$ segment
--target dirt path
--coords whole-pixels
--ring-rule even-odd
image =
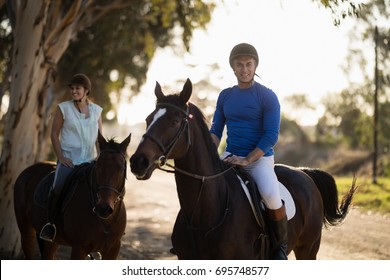
[[[156,170],[151,179],[147,181],[137,181],[132,174],[128,176],[126,199],[127,215],[128,222],[126,232],[123,241],[119,259],[141,259],[145,260],[156,259],[177,259],[168,252],[171,247],[170,235],[179,207],[173,175]],[[323,237],[317,259],[328,260],[370,260],[390,259],[390,216],[385,217],[377,214],[365,213],[357,209],[353,209],[343,224],[330,230],[323,229]],[[294,260],[294,255],[288,257]]]

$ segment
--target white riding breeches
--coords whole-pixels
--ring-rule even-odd
[[[276,175],[274,169],[274,156],[268,156],[266,157],[262,157],[244,168],[252,177],[256,183],[259,191],[265,204],[267,208],[273,210],[281,208],[283,204],[281,198],[279,188],[279,183]],[[230,155],[230,153],[225,151],[221,156],[221,159],[223,159]]]

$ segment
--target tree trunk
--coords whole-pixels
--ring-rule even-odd
[[[38,95],[41,91],[46,74],[46,70],[44,67],[44,57],[41,44],[41,35],[43,30],[44,18],[41,18],[42,14],[46,14],[40,9],[44,6],[32,1],[27,1],[27,7],[18,10],[17,20],[15,28],[13,62],[10,102],[5,124],[3,150],[0,162],[0,188],[2,192],[2,199],[0,202],[0,247],[2,258],[14,258],[20,256],[20,238],[13,207],[13,186],[17,177],[24,168],[34,163],[37,149],[37,139],[40,122],[40,112],[43,106],[38,101]]]
[[[51,82],[53,67],[58,61],[66,49],[70,40],[71,28],[64,29],[60,34],[55,43],[45,48],[45,40],[44,30],[47,14],[47,1],[26,1],[26,6],[21,5],[15,9],[16,21],[14,32],[14,45],[12,77],[10,89],[10,105],[5,119],[4,140],[0,162],[0,188],[1,192],[0,209],[0,259],[13,259],[21,257],[21,248],[19,231],[16,222],[13,203],[13,188],[17,177],[25,168],[38,161],[42,160],[42,146],[48,146],[42,141],[49,125],[48,114],[50,110],[47,101],[48,86]]]

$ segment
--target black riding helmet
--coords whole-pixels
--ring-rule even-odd
[[[71,80],[71,82],[67,85],[70,87],[73,85],[80,85],[84,87],[84,88],[88,90],[88,92],[87,94],[88,96],[91,90],[91,83],[89,78],[84,74],[79,73],[79,74],[74,75]]]
[[[250,56],[254,58],[256,62],[256,66],[258,65],[259,61],[258,54],[256,50],[252,45],[245,43],[243,43],[236,45],[231,51],[229,59],[230,66],[233,68],[233,60],[239,56]]]

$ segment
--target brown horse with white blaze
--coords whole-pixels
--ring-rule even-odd
[[[173,251],[181,259],[270,259],[268,232],[266,225],[267,220],[264,216],[265,225],[261,226],[257,221],[235,171],[221,160],[210,135],[208,126],[202,113],[195,105],[188,102],[192,93],[192,83],[187,80],[180,94],[164,95],[159,84],[156,84],[155,93],[157,99],[156,108],[146,119],[147,127],[146,132],[130,160],[132,173],[140,180],[148,180],[155,169],[169,166],[174,170],[180,208],[172,234]],[[318,169],[296,168],[284,165],[276,165],[275,170],[278,178],[290,192],[296,207],[296,214],[288,221],[288,254],[293,250],[297,259],[315,259],[320,246],[322,229],[323,225],[336,226],[346,218],[355,189],[355,180],[339,207],[335,181],[331,175]],[[169,164],[169,159],[174,159],[174,165]]]

